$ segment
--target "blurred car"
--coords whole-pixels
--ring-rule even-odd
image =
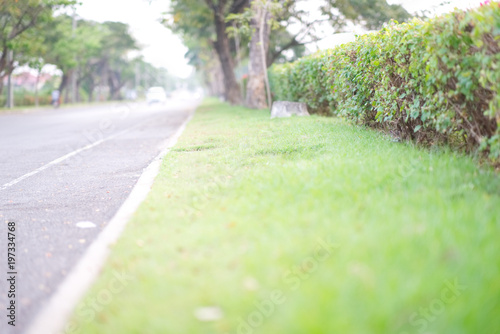
[[[167,97],[165,91],[162,87],[152,87],[150,88],[149,88],[146,94],[146,100],[148,104],[157,103],[165,103],[167,99]]]

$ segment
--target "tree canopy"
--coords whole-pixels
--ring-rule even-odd
[[[39,52],[40,44],[40,40],[36,34],[29,34],[30,30],[40,24],[51,20],[55,10],[75,4],[76,0],[18,0],[14,1],[6,0],[0,0],[0,78],[11,72],[13,68],[14,59],[8,61],[8,51],[20,52],[24,55],[28,54],[30,50],[29,46],[33,46],[33,53]]]
[[[213,71],[220,71],[224,79],[225,93],[226,99],[233,103],[239,103],[241,99],[234,73],[235,69],[235,60],[239,54],[248,57],[250,52],[252,33],[257,28],[250,23],[253,17],[251,4],[257,0],[172,0],[170,10],[164,24],[180,35],[189,49],[188,55],[194,65],[203,70],[209,77]],[[405,22],[411,15],[400,5],[389,5],[386,0],[322,0],[318,17],[311,18],[309,11],[303,8],[310,4],[302,0],[270,0],[266,2],[275,4],[281,9],[271,14],[276,26],[272,33],[268,30],[269,47],[266,46],[267,59],[266,66],[270,66],[273,62],[291,60],[305,53],[305,44],[319,40],[322,36],[318,32],[323,24],[327,24],[340,32],[350,22],[368,29],[377,29],[392,19]],[[242,25],[238,18],[246,17],[248,23]],[[213,54],[218,54],[218,62],[214,62]]]

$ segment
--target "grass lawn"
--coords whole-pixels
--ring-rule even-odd
[[[332,118],[313,117],[270,120],[268,112],[228,106],[208,99],[199,109],[174,150],[167,155],[149,197],[142,205],[116,245],[100,278],[77,309],[71,325],[85,333],[204,333],[281,333],[285,334],[340,333],[500,333],[500,178],[491,170],[480,169],[472,159],[438,149],[429,150],[393,142],[385,135]]]

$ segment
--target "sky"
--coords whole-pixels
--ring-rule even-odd
[[[169,0],[81,0],[82,5],[77,7],[77,15],[85,19],[101,22],[108,21],[119,21],[129,24],[131,29],[131,33],[143,48],[142,53],[146,61],[157,67],[164,67],[173,75],[182,77],[186,77],[190,75],[193,69],[187,63],[183,55],[188,51],[179,38],[166,28],[159,21],[163,13],[167,11],[169,6]]]
[[[388,0],[388,3],[393,4],[400,4],[404,6],[407,11],[412,12],[423,10],[430,10],[439,14],[451,11],[456,7],[462,9],[474,8],[479,6],[481,2],[485,0],[422,0]],[[450,4],[440,5],[445,2]]]
[[[181,77],[188,77],[194,71],[183,57],[187,50],[179,38],[162,25],[159,21],[163,13],[168,11],[169,0],[81,0],[82,5],[77,8],[77,14],[82,18],[99,22],[110,21],[120,21],[130,25],[132,34],[143,48],[142,54],[146,60],[157,67],[164,67],[173,75]],[[450,11],[455,7],[465,9],[479,6],[481,0],[448,0],[448,5],[439,6],[445,0],[387,0],[392,4],[401,4],[410,12],[429,10],[433,13],[438,14]],[[321,42],[311,46],[311,50],[329,47],[352,40],[356,29],[353,26],[353,32],[335,35],[325,39]],[[311,4],[315,0],[310,0]]]

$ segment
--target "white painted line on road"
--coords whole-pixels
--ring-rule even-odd
[[[97,225],[89,221],[83,221],[81,222],[76,223],[76,226],[83,229],[91,228],[95,228],[96,226]]]
[[[126,225],[141,203],[145,200],[160,169],[163,158],[175,144],[193,115],[192,113],[173,135],[162,146],[162,151],[144,171],[129,196],[112,219],[86,251],[74,268],[60,285],[50,300],[42,309],[28,329],[25,334],[64,334],[76,333],[79,331],[66,331],[66,327],[74,309],[98,276],[109,254],[109,246],[116,242]]]
[[[0,191],[4,190],[22,181],[43,171],[52,166],[60,163],[84,151],[95,147],[116,137],[126,133],[136,128],[145,122],[138,123],[134,126],[117,133],[106,138],[101,139],[91,144],[85,146],[63,156],[50,162],[45,165],[10,182],[5,184],[1,188],[0,186]]]

